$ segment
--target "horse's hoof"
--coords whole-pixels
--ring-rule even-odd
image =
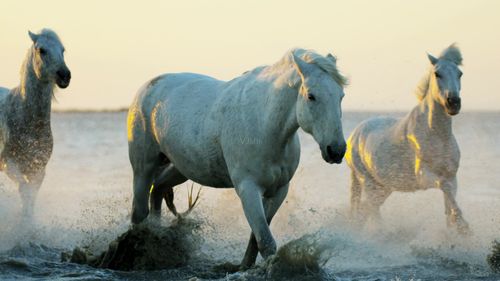
[[[276,254],[277,250],[277,246],[275,241],[271,239],[270,243],[269,241],[265,247],[259,247],[259,251],[264,259],[266,259]]]
[[[137,225],[135,224],[140,224],[142,222],[148,217],[149,211],[147,212],[142,212],[140,213],[136,211],[133,211],[132,214],[131,218],[132,224]]]
[[[227,263],[220,264],[213,267],[213,271],[221,273],[235,273],[239,271],[243,271],[247,269],[242,269],[242,265],[237,264],[233,264],[229,262],[225,262]]]

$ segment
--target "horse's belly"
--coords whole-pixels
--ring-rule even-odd
[[[217,146],[206,141],[201,142],[197,142],[192,139],[187,139],[184,141],[177,140],[165,141],[161,148],[169,160],[179,172],[189,179],[205,186],[216,187],[233,187],[228,170],[221,151]]]
[[[187,167],[181,164],[180,166],[173,162],[174,166],[187,178],[195,182],[204,186],[219,188],[226,188],[233,187],[233,185],[226,167],[222,165],[218,168],[213,165],[194,165]]]

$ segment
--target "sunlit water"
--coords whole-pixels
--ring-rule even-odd
[[[272,230],[279,246],[308,234],[321,234],[322,244],[329,251],[323,259],[324,278],[334,280],[500,280],[500,275],[494,275],[487,266],[485,259],[493,239],[500,239],[500,188],[498,174],[500,170],[500,113],[462,113],[454,118],[454,130],[462,152],[461,165],[458,176],[459,185],[458,202],[474,232],[471,237],[461,238],[446,229],[442,193],[438,190],[393,194],[382,207],[383,225],[370,227],[362,231],[350,231],[345,218],[349,200],[349,169],[345,164],[329,165],[323,161],[317,145],[310,136],[300,133],[302,148],[301,163],[292,183],[288,198],[273,221]],[[202,238],[197,259],[187,266],[171,270],[124,272],[92,268],[87,266],[61,262],[61,252],[70,251],[77,246],[86,246],[96,252],[106,249],[107,244],[129,228],[132,191],[132,175],[128,160],[125,124],[126,113],[57,113],[52,117],[55,142],[54,154],[47,168],[47,175],[40,191],[36,208],[36,224],[27,226],[20,224],[20,201],[16,188],[5,175],[0,174],[0,279],[106,280],[111,279],[144,280],[186,280],[193,277],[252,280],[241,273],[215,276],[203,275],[214,265],[226,262],[238,263],[246,247],[249,230],[238,200],[233,190],[203,189],[201,202],[190,215],[203,223],[198,235]],[[379,114],[347,112],[343,116],[346,137],[360,121]],[[176,203],[181,210],[186,209],[187,185],[180,185],[176,192]],[[166,225],[173,219],[171,214],[164,214]],[[403,114],[391,113],[395,117]]]

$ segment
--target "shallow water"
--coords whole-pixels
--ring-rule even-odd
[[[335,280],[500,280],[500,275],[493,274],[487,266],[486,259],[492,240],[500,238],[500,188],[498,181],[500,150],[500,113],[473,113],[466,112],[454,117],[454,130],[462,152],[461,166],[458,177],[459,184],[458,201],[474,232],[471,237],[462,238],[446,230],[442,193],[438,190],[392,194],[382,208],[383,226],[369,227],[362,232],[349,230],[345,220],[349,196],[349,171],[346,165],[327,165],[321,158],[320,151],[311,137],[301,133],[302,150],[301,163],[293,181],[286,201],[273,221],[272,229],[279,246],[308,234],[321,233],[321,246],[329,248],[322,258],[324,273],[321,278]],[[195,276],[206,279],[262,280],[263,276],[247,274],[211,274],[213,265],[229,262],[237,263],[245,250],[249,232],[240,204],[233,190],[203,189],[201,202],[189,216],[203,222],[199,234],[202,238],[196,258],[182,268],[169,270],[124,272],[92,268],[88,266],[60,262],[62,252],[85,246],[96,252],[106,249],[109,243],[129,228],[132,188],[130,167],[128,160],[125,124],[126,114],[122,113],[56,113],[53,117],[55,144],[54,154],[49,164],[45,181],[40,191],[36,208],[36,223],[26,226],[19,223],[20,203],[16,188],[5,175],[0,174],[0,279],[108,280],[113,279],[140,280],[186,280]],[[343,121],[346,137],[361,120],[379,113],[345,112]],[[187,205],[187,185],[180,185],[176,191],[176,203],[182,211]],[[174,218],[165,212],[164,223],[169,224]],[[389,113],[395,117],[403,114]]]

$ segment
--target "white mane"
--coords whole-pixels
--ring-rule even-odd
[[[348,79],[339,72],[336,65],[336,59],[333,55],[329,54],[326,57],[319,54],[314,51],[297,48],[289,51],[285,54],[283,58],[273,65],[268,68],[271,72],[272,70],[281,69],[285,66],[289,66],[293,64],[293,55],[298,57],[307,63],[313,64],[317,66],[332,77],[340,86],[346,86],[348,83]],[[300,78],[297,75],[296,79],[298,79],[292,83],[298,83]]]
[[[53,39],[59,41],[57,42],[61,42],[60,38],[59,37],[54,31],[50,29],[45,28],[43,29],[42,29],[38,35],[41,37],[44,37],[48,39]]]
[[[462,56],[460,51],[456,44],[452,44],[446,49],[442,52],[439,58],[440,59],[442,59],[450,61],[458,65],[462,65]]]
[[[418,100],[420,101],[424,99],[428,91],[429,86],[430,82],[430,79],[431,75],[429,70],[429,73],[422,78],[416,89],[415,94],[416,95]]]
[[[294,54],[303,60],[308,63],[317,65],[320,68],[331,76],[339,85],[344,86],[348,85],[348,79],[339,72],[336,65],[336,58],[332,55],[323,56],[319,54],[314,51],[297,48],[290,51],[287,55],[288,59],[292,53]]]

